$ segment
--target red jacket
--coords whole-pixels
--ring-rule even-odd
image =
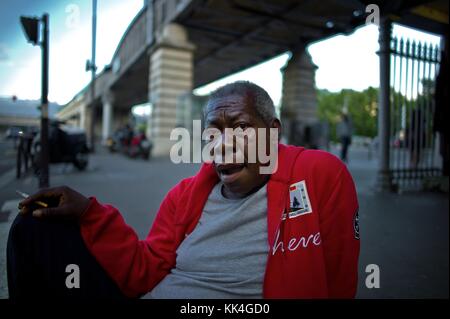
[[[278,170],[270,176],[267,186],[268,215],[267,213],[269,251],[262,294],[266,298],[353,298],[356,292],[359,249],[358,206],[354,183],[345,165],[333,155],[324,152],[279,144]],[[127,296],[136,297],[151,291],[176,265],[176,250],[187,234],[194,231],[210,192],[219,179],[211,163],[203,165],[197,175],[183,180],[168,193],[162,203],[149,234],[145,240],[139,240],[136,234],[124,221],[118,210],[111,206],[98,203],[94,198],[80,221],[82,236],[89,250]],[[304,208],[286,215],[293,206]]]

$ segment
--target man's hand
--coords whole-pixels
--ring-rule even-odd
[[[79,220],[81,216],[89,206],[90,200],[81,194],[66,186],[51,188],[41,190],[25,199],[19,203],[20,214],[32,213],[33,217],[44,218],[51,217],[76,220]],[[48,207],[41,207],[36,204],[37,200],[48,204]]]

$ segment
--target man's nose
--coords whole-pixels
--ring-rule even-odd
[[[222,152],[229,151],[236,152],[236,145],[235,140],[233,134],[229,133],[225,132],[227,133],[222,134],[221,140]]]
[[[233,154],[236,153],[236,146],[232,134],[230,134],[222,133],[220,139],[218,143],[214,149],[214,153],[221,158],[216,160],[223,162],[225,162],[227,157],[226,154],[228,154],[229,159],[233,159]]]

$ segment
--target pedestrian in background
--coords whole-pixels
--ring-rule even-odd
[[[337,125],[337,135],[341,143],[341,152],[340,159],[346,163],[348,162],[348,151],[350,144],[351,146],[353,129],[352,125],[351,120],[347,114],[343,113],[341,116],[341,120]]]

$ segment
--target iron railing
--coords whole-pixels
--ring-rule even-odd
[[[421,188],[424,179],[441,175],[440,161],[436,155],[436,141],[433,128],[435,108],[434,97],[435,81],[440,61],[439,46],[401,39],[393,38],[391,42],[391,85],[390,146],[390,166],[393,184],[400,189]]]

